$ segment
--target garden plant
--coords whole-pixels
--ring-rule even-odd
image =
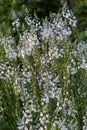
[[[23,18],[16,16],[15,12],[13,12],[11,26],[7,31],[6,29],[4,33],[0,32],[0,130],[87,130],[87,43],[86,39],[81,39],[78,33],[77,25],[78,23],[76,18],[72,10],[68,7],[66,1],[61,10],[56,13],[50,13],[49,17],[50,18],[46,17],[40,20],[35,12],[33,17],[26,7]]]

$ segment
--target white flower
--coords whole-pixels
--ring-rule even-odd
[[[40,127],[39,130],[44,130],[44,128],[42,127]]]

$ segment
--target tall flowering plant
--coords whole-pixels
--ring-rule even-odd
[[[57,14],[50,14],[50,19],[46,18],[41,22],[35,14],[35,18],[30,17],[29,13],[26,14],[24,18],[25,23],[20,23],[20,19],[18,18],[13,21],[12,26],[13,32],[16,31],[18,37],[18,41],[10,34],[0,39],[0,43],[1,49],[0,55],[1,59],[0,60],[0,83],[1,81],[0,96],[1,101],[0,104],[0,119],[2,122],[0,125],[1,129],[24,130],[54,130],[58,129],[63,130],[75,129],[82,130],[86,130],[87,126],[86,125],[86,115],[87,117],[86,108],[86,96],[87,92],[86,91],[87,73],[86,71],[87,67],[86,52],[87,50],[85,41],[81,41],[77,39],[73,42],[71,41],[70,36],[73,35],[73,31],[76,26],[77,21],[72,11],[68,9],[67,5],[65,4],[61,12]],[[19,33],[21,29],[22,33]],[[12,124],[9,126],[10,122]]]

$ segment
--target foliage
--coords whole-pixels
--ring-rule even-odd
[[[77,22],[76,18],[73,13],[69,8],[66,3],[65,3],[60,13],[51,13],[48,20],[47,16],[41,21],[35,13],[33,17],[24,6],[21,7],[25,8],[23,14],[23,18],[18,17],[18,16],[12,19],[11,24],[9,31],[4,33],[4,36],[1,31],[0,42],[0,129],[5,130],[66,130],[86,130],[87,128],[86,124],[87,124],[86,120],[87,116],[87,93],[86,89],[87,79],[87,44],[85,40],[80,37],[78,33],[78,29],[76,28]],[[73,37],[76,39],[72,40],[72,38]],[[6,27],[9,28],[9,25]]]

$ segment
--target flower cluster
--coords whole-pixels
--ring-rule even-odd
[[[77,107],[77,101],[82,98],[86,97],[85,86],[86,82],[86,78],[87,61],[86,57],[87,47],[86,42],[82,41],[76,45],[70,41],[68,37],[72,34],[71,27],[76,27],[76,19],[72,11],[68,9],[67,5],[65,4],[63,9],[61,13],[55,14],[50,14],[50,18],[42,21],[41,23],[35,15],[35,19],[32,19],[30,15],[28,14],[24,17],[27,28],[27,30],[25,26],[23,32],[19,34],[18,45],[15,40],[12,36],[7,36],[0,39],[0,46],[5,48],[4,49],[6,57],[5,61],[1,60],[0,67],[0,80],[9,80],[18,98],[17,105],[21,104],[21,109],[16,108],[17,126],[18,130],[42,130],[55,129],[57,128],[63,130],[73,129],[77,129],[77,123],[78,109],[82,106],[82,101]],[[13,30],[20,26],[18,18],[17,20],[13,22]],[[86,129],[86,120],[83,115],[84,121],[84,130]],[[80,85],[78,78],[78,73],[82,83]],[[84,79],[79,75],[83,73]]]

